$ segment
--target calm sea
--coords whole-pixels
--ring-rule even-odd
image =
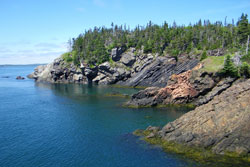
[[[159,147],[150,145],[132,135],[133,131],[139,128],[145,128],[150,125],[158,126],[162,126],[184,114],[188,110],[175,108],[163,109],[128,109],[121,106],[127,99],[118,97],[110,97],[105,95],[108,93],[120,93],[131,94],[139,90],[133,89],[116,88],[105,86],[91,86],[75,84],[48,84],[36,83],[32,80],[27,79],[23,80],[15,80],[18,75],[25,76],[33,71],[34,65],[31,66],[0,66],[0,166],[3,167],[148,167],[175,167],[198,166],[194,162],[183,158],[174,154],[169,154],[162,151]]]

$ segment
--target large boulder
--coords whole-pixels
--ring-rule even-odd
[[[73,76],[73,80],[77,82],[81,81],[83,79],[83,75],[81,74],[74,74]]]
[[[93,68],[87,67],[84,69],[84,75],[89,79],[87,80],[92,81],[92,79],[93,79],[97,76],[98,70],[98,68],[96,67]]]
[[[131,52],[127,52],[123,54],[121,60],[120,60],[124,65],[129,66],[131,67],[134,63],[136,60],[135,54]]]
[[[99,82],[107,77],[108,76],[102,73],[97,72],[99,73],[97,75],[92,81],[95,83],[99,83]]]
[[[99,65],[99,69],[104,71],[109,72],[109,71],[111,67],[110,68],[110,63],[109,62],[105,62]]]
[[[121,48],[113,48],[111,51],[111,57],[113,61],[119,61],[121,59],[121,55],[123,51],[123,49]]]

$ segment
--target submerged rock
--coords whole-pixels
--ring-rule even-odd
[[[24,80],[25,78],[21,76],[17,76],[16,79],[19,80]]]

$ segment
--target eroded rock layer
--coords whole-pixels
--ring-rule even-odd
[[[163,88],[155,87],[150,87],[140,91],[132,96],[131,100],[125,104],[128,106],[139,107],[146,107],[159,105],[178,104],[188,104],[190,103],[196,106],[202,105],[207,103],[222,92],[229,88],[236,79],[234,78],[221,78],[214,73],[210,73],[200,70],[202,68],[202,64],[199,64],[191,70],[178,74],[174,74],[169,78],[167,86]]]
[[[51,63],[47,65],[38,66],[33,73],[28,76],[29,78],[33,78],[37,81],[43,81],[55,83],[73,83],[71,82],[80,83],[110,84],[118,84],[124,86],[128,86],[132,87],[141,86],[146,87],[150,86],[165,87],[167,84],[169,77],[173,74],[179,74],[188,70],[192,69],[199,62],[195,56],[191,58],[187,55],[183,55],[177,62],[174,58],[166,56],[162,57],[157,54],[144,54],[142,50],[137,50],[134,48],[130,48],[125,52],[120,48],[115,48],[111,50],[110,61],[105,62],[99,65],[93,66],[89,66],[83,63],[79,66],[74,65],[73,63],[67,63],[61,58],[56,59]]]
[[[214,152],[218,154],[222,154],[226,152],[235,152],[241,154],[250,154],[250,85],[250,80],[247,81],[236,83],[209,102],[208,103],[196,108],[196,109],[185,114],[181,117],[174,121],[169,123],[161,129],[155,130],[147,137],[152,137],[157,136],[167,141],[172,141],[190,146],[196,146],[200,147],[209,148]],[[147,129],[157,129],[151,127]]]

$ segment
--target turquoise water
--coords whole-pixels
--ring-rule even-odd
[[[146,166],[155,167],[176,167],[197,166],[198,164],[173,154],[169,154],[162,151],[159,147],[150,145],[130,133],[139,128],[145,128],[150,125],[161,126],[179,117],[188,110],[182,109],[130,109],[121,107],[121,104],[128,99],[123,98],[106,96],[107,93],[120,92],[120,93],[131,94],[137,91],[136,89],[130,89],[114,88],[106,86],[90,86],[74,84],[54,84],[36,83],[32,80],[27,79],[23,80],[15,80],[16,75],[25,76],[33,71],[36,66],[0,66],[0,167],[7,167],[72,167],[101,167],[142,167]],[[2,78],[8,76],[10,78]]]

